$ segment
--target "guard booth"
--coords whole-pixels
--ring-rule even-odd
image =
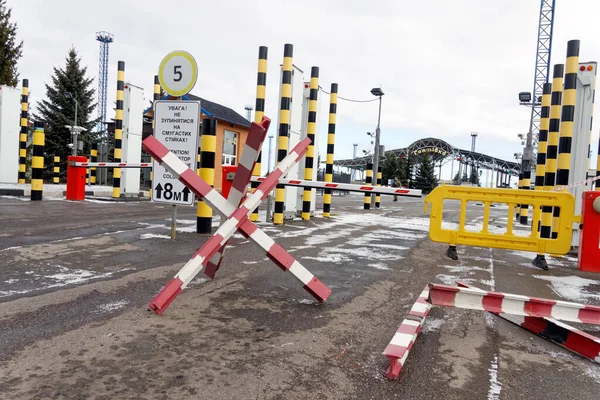
[[[0,182],[5,183],[17,183],[19,170],[19,151],[20,129],[20,106],[21,90],[16,88],[4,85],[0,85]]]
[[[310,82],[304,82],[303,71],[295,65],[292,66],[291,89],[290,124],[288,146],[288,152],[303,139],[307,137],[308,117],[308,107],[310,90],[309,87]],[[285,191],[285,200],[284,219],[293,219],[302,210],[304,189],[300,187],[294,187],[286,186]],[[315,128],[315,139],[313,144],[315,157],[312,176],[313,181],[317,181],[318,166],[317,162],[319,151],[318,147],[319,139],[319,128],[318,124],[320,112],[319,113],[322,94],[318,95],[317,112],[317,124]],[[289,179],[304,180],[305,162],[302,160],[289,170],[286,176]],[[311,215],[314,215],[316,200],[316,190],[312,188],[311,205]],[[281,98],[281,86],[280,88],[279,98]],[[277,150],[277,143],[275,147]]]
[[[121,162],[135,164],[141,162],[142,146],[143,116],[144,107],[143,106],[144,95],[143,88],[134,85],[130,83],[125,83],[124,88],[122,152]],[[138,197],[140,189],[141,170],[138,168],[121,169],[121,184],[120,191],[121,195],[128,197]]]
[[[576,100],[572,142],[571,147],[571,161],[569,175],[569,183],[571,184],[583,181],[588,178],[591,151],[592,121],[594,101],[594,93],[597,74],[598,62],[584,62],[579,64],[576,88]],[[582,211],[582,201],[584,192],[592,189],[592,183],[572,187],[567,190],[575,196],[575,215],[581,215]],[[580,229],[579,224],[574,224],[573,229],[572,246],[575,247],[579,246],[580,240]]]

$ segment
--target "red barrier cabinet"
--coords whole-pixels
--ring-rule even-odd
[[[66,199],[68,200],[83,201],[85,196],[86,172],[86,168],[82,167],[78,167],[70,166],[71,162],[88,162],[87,158],[83,156],[69,156],[67,164],[67,176]]]
[[[222,194],[224,198],[228,198],[228,196],[232,186],[234,177],[237,170],[237,166],[222,166]]]
[[[583,271],[594,272],[600,273],[600,191],[587,191],[583,193],[582,214],[582,228],[580,236],[579,256],[579,269]]]

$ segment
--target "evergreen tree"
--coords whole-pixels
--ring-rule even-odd
[[[382,185],[386,185],[389,181],[394,179],[394,177],[398,177],[399,173],[399,159],[392,153],[388,153],[385,160],[382,165]]]
[[[66,66],[62,69],[54,67],[54,75],[52,79],[52,85],[46,84],[46,98],[39,103],[36,119],[45,121],[45,143],[46,165],[51,165],[52,156],[60,156],[61,162],[61,171],[65,171],[67,156],[71,155],[71,150],[67,145],[73,142],[69,129],[65,126],[74,126],[75,108],[75,101],[66,97],[65,93],[69,92],[77,101],[77,125],[87,129],[78,135],[78,141],[84,143],[84,149],[82,154],[89,154],[93,142],[98,140],[99,133],[94,130],[98,120],[91,117],[96,105],[94,98],[95,90],[92,86],[93,78],[87,77],[87,67],[81,66],[81,61],[76,50],[71,48],[66,58]]]
[[[0,85],[16,86],[18,82],[17,62],[22,56],[23,41],[17,44],[16,36],[17,28],[17,24],[11,22],[12,9],[8,9],[6,5],[6,0],[0,0]]]
[[[407,160],[405,156],[402,156],[398,158],[398,169],[397,176],[402,186],[408,187],[407,168],[408,161]]]
[[[432,190],[437,186],[437,179],[435,176],[435,169],[433,161],[429,155],[425,155],[421,160],[417,168],[415,180],[415,188],[420,189],[425,193],[428,193]]]
[[[452,181],[453,186],[454,185],[458,185],[459,177],[459,172],[457,172],[454,177]]]
[[[469,182],[473,184],[473,185],[480,186],[479,174],[478,173],[478,168],[473,167],[471,170],[471,174],[470,177]]]

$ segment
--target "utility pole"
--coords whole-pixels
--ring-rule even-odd
[[[77,126],[78,101],[75,96],[70,92],[65,92],[64,95],[67,99],[74,100],[75,104],[74,125],[71,125],[70,130],[72,138],[72,155],[75,156],[77,155],[78,145],[77,135],[81,132],[81,129],[75,129],[77,128],[81,128]]]
[[[353,160],[354,158],[355,160],[357,151],[358,143],[354,143],[353,146]],[[352,171],[352,175],[351,180],[354,181],[355,179],[355,170],[353,167]]]
[[[374,88],[370,91],[373,95],[379,97],[379,105],[378,120],[376,130],[374,149],[373,160],[373,186],[376,186],[377,178],[378,174],[380,149],[380,122],[382,102],[382,97],[385,93],[379,88]],[[375,195],[371,195],[371,208],[375,208]]]
[[[478,132],[471,132],[472,141],[471,146],[471,153],[474,153],[475,151],[476,143],[476,139],[478,135]],[[473,160],[472,168],[471,172],[472,176],[471,174],[472,177],[475,172],[476,167],[475,165],[475,161]],[[475,182],[470,182],[473,183]]]
[[[272,140],[274,136],[273,135],[269,135],[268,137],[269,141],[268,146],[268,161],[267,165],[268,167],[267,174],[271,172],[271,168],[272,152]]]

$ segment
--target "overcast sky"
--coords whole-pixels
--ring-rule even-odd
[[[115,99],[117,60],[126,61],[126,81],[144,87],[147,98],[151,98],[153,79],[162,58],[172,50],[183,49],[195,56],[199,66],[199,78],[192,93],[230,107],[245,116],[244,104],[254,104],[258,47],[265,44],[269,49],[266,115],[277,121],[279,72],[285,42],[294,44],[294,63],[305,71],[307,81],[311,66],[320,66],[320,83],[327,91],[332,81],[339,83],[339,96],[357,99],[371,99],[370,89],[381,85],[385,93],[381,120],[382,142],[388,149],[403,147],[422,137],[436,137],[462,148],[470,148],[470,131],[478,132],[477,151],[514,161],[513,153],[522,151],[517,135],[528,130],[530,109],[518,105],[518,91],[532,91],[540,0],[505,0],[501,1],[457,0],[450,1],[378,0],[305,0],[301,2],[266,0],[222,1],[106,0],[96,2],[77,0],[7,0],[19,28],[18,35],[24,42],[24,54],[18,65],[21,78],[29,78],[33,104],[45,95],[44,83],[50,81],[53,66],[62,67],[69,48],[75,46],[92,76],[98,76],[98,44],[94,33],[102,30],[114,33],[115,41],[110,48],[108,105]],[[581,39],[580,61],[600,60],[597,20],[600,13],[600,2],[596,0],[557,0],[555,20],[552,64],[565,62],[567,40]],[[377,120],[377,103],[352,103],[339,100],[335,159],[352,157],[353,143],[359,143],[359,150],[371,148],[366,132],[374,130]],[[321,144],[326,142],[328,98],[321,93],[322,103]],[[594,166],[599,126],[595,123],[592,143]],[[596,122],[600,109],[596,107]]]

